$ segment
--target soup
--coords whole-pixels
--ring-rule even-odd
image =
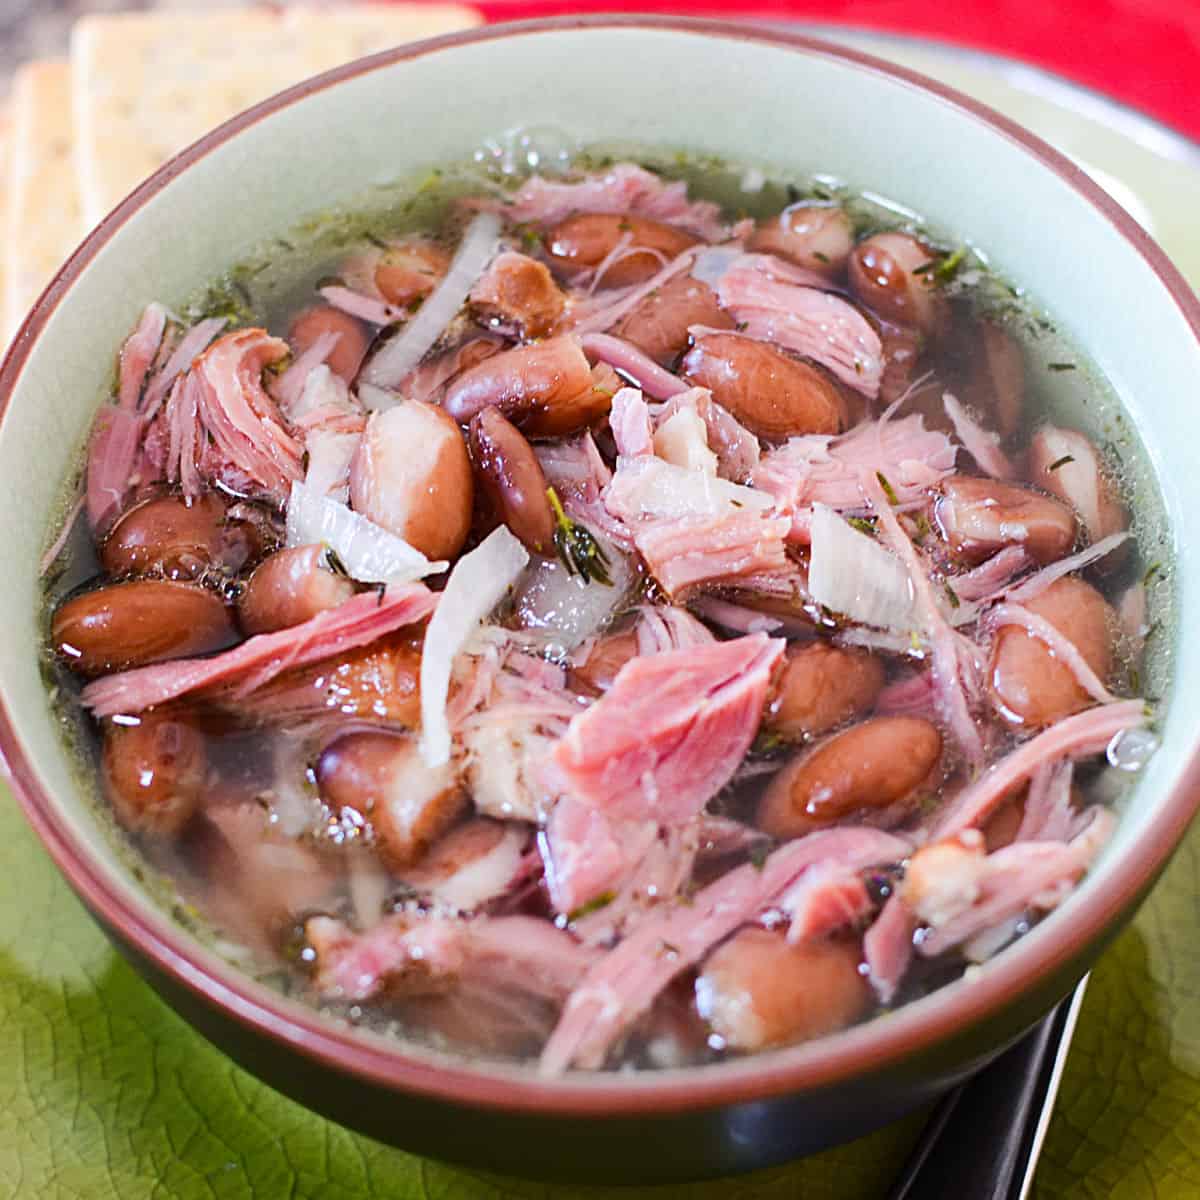
[[[367,233],[323,258],[283,242],[271,269],[291,285],[256,296],[235,283],[181,317],[152,302],[119,352],[115,395],[98,413],[88,449],[74,549],[49,554],[48,639],[64,702],[94,734],[94,769],[116,822],[230,955],[343,1018],[465,1053],[538,1063],[542,1072],[702,1063],[823,1036],[906,1002],[986,961],[1066,900],[1111,835],[1113,778],[1139,769],[1155,746],[1140,682],[1151,577],[1132,539],[1118,461],[1044,406],[1047,382],[1104,390],[1076,358],[1046,361],[1036,316],[973,250],[935,237],[902,210],[822,184],[785,191],[747,173],[741,215],[646,167],[622,161],[500,189],[463,175],[405,232]]]

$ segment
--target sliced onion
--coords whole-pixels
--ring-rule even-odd
[[[414,316],[392,340],[386,343],[364,368],[363,377],[364,383],[380,388],[394,388],[415,368],[461,309],[478,279],[496,252],[501,224],[499,216],[494,213],[478,213],[468,227],[447,273]]]
[[[304,484],[305,489],[309,493],[343,502],[347,498],[349,469],[361,439],[361,435],[356,433],[339,433],[316,429],[309,433],[306,440],[308,463]]]
[[[811,523],[811,553],[808,584],[813,599],[831,610],[855,621],[882,629],[907,630],[913,627],[913,590],[907,571],[897,557],[869,536],[854,529],[827,505],[815,504]]]
[[[690,272],[692,277],[715,289],[721,278],[736,259],[742,256],[744,249],[739,245],[710,247],[699,252],[696,256]]]
[[[620,459],[617,472],[604,495],[608,511],[630,523],[644,517],[661,518],[677,518],[689,516],[714,516],[726,514],[733,508],[764,512],[772,508],[775,501],[769,493],[733,483],[700,470],[688,470],[656,457],[640,457],[632,460]]]
[[[361,381],[356,386],[356,394],[363,407],[370,411],[381,411],[392,407],[404,397],[400,392],[380,387]]]
[[[305,484],[293,483],[287,514],[286,542],[289,547],[317,544],[326,544],[334,551],[349,574],[359,582],[396,584],[412,582],[445,569],[449,564],[445,561],[432,562],[406,541]]]
[[[506,593],[529,561],[528,553],[506,526],[500,526],[474,550],[460,558],[450,574],[426,633],[422,657],[420,681],[422,728],[420,747],[423,760],[430,766],[439,766],[449,761],[452,736],[445,712],[452,667],[457,654]]]

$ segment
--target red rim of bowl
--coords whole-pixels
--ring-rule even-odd
[[[92,910],[163,973],[244,1026],[340,1073],[448,1102],[557,1116],[679,1112],[766,1098],[836,1083],[896,1063],[973,1026],[1017,998],[1038,977],[1051,973],[1100,936],[1106,926],[1136,901],[1169,859],[1200,804],[1200,745],[1195,747],[1159,818],[1109,871],[1105,889],[1082,899],[990,966],[969,986],[946,989],[891,1015],[819,1041],[727,1064],[635,1076],[582,1073],[546,1080],[525,1069],[474,1066],[355,1032],[275,995],[229,966],[218,979],[202,962],[190,934],[173,926],[165,936],[148,915],[151,901],[136,905],[111,884],[71,832],[61,825],[12,726],[6,700],[0,696],[0,749],[27,817],[63,874]],[[345,65],[278,94],[224,124],[172,159],[131,194],[87,237],[50,283],[17,334],[0,368],[0,421],[7,412],[14,387],[33,346],[56,306],[106,242],[171,180],[240,131],[308,96],[368,72],[466,44],[587,28],[646,30],[769,44],[845,61],[923,91],[981,121],[1055,172],[1104,215],[1156,273],[1200,342],[1200,303],[1165,255],[1134,220],[1067,158],[1015,123],[955,90],[869,55],[797,34],[718,21],[678,18],[598,16],[554,18],[486,27],[403,46]]]

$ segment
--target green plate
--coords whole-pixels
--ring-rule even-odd
[[[330,1124],[276,1094],[231,1064],[157,1000],[109,946],[55,871],[7,794],[0,794],[0,1199],[5,1200],[297,1197],[343,1200],[372,1196],[411,1200],[545,1200],[662,1197],[708,1200],[797,1197],[872,1200],[882,1195],[921,1128],[920,1115],[858,1142],[785,1167],[721,1183],[664,1189],[561,1189],[482,1175],[407,1156]],[[1192,936],[1200,900],[1200,827],[1191,836],[1134,924],[1111,948],[1093,974],[1035,1183],[1036,1197],[1195,1198],[1200,1192],[1200,948]],[[945,79],[1036,130],[1085,165],[1143,220],[1193,282],[1200,285],[1200,238],[1193,232],[1200,207],[1200,151],[1149,122],[1037,73],[985,59],[905,42],[853,35],[846,40]]]

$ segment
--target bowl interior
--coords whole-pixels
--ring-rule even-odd
[[[623,142],[725,157],[785,175],[822,171],[899,201],[983,248],[1002,275],[1020,282],[1106,375],[1140,434],[1172,531],[1200,509],[1200,472],[1195,469],[1192,392],[1200,372],[1200,346],[1173,277],[1152,270],[1134,233],[1119,230],[1095,190],[1064,164],[1055,172],[1032,156],[1017,137],[906,78],[835,52],[666,26],[534,29],[438,43],[395,61],[381,59],[242,121],[236,134],[189,153],[110,220],[47,299],[11,354],[3,381],[12,388],[0,428],[0,486],[8,528],[0,546],[1,698],[33,780],[49,799],[55,821],[75,845],[85,845],[109,889],[145,907],[144,893],[104,836],[72,769],[40,675],[39,561],[66,476],[74,469],[97,403],[110,385],[115,350],[149,299],[178,304],[218,273],[309,216],[427,167],[467,159],[487,138],[519,126],[548,122],[583,142]],[[1113,865],[1152,828],[1183,775],[1196,738],[1192,715],[1200,704],[1200,641],[1180,638],[1177,629],[1200,614],[1200,542],[1171,538],[1177,623],[1169,626],[1174,655],[1171,703],[1161,723],[1163,746],[1146,770],[1109,853],[1069,905],[1102,891]],[[169,918],[149,913],[146,919],[173,938]],[[1025,941],[1054,936],[1055,917]],[[220,972],[216,959],[196,948],[197,960]]]

